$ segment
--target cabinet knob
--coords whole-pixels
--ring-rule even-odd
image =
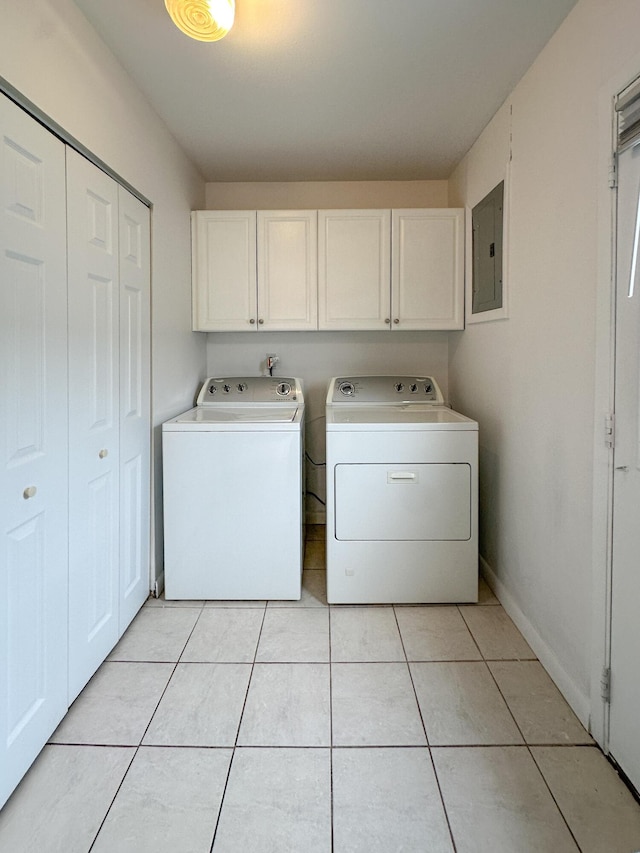
[[[30,487],[25,488],[23,492],[23,499],[27,500],[35,496],[37,492],[37,487],[33,486],[28,486]]]
[[[260,324],[264,324],[264,320],[263,319],[259,319],[258,322]]]
[[[399,322],[399,318],[395,318],[393,322],[397,325],[400,321]]]
[[[108,450],[106,449],[101,449],[98,454],[99,458],[102,459],[106,458],[108,454]]]
[[[390,318],[385,318],[385,322],[386,324],[390,324]]]
[[[254,318],[251,318],[249,321],[250,324],[255,324],[255,322],[256,322]]]

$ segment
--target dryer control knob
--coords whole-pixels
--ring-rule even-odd
[[[345,396],[351,396],[354,394],[355,390],[353,383],[349,382],[342,382],[339,386],[339,391]]]
[[[276,393],[280,396],[287,396],[291,393],[292,389],[290,383],[286,382],[280,382],[276,387]]]

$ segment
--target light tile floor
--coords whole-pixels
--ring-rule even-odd
[[[441,851],[508,853],[632,853],[640,850],[640,808],[587,734],[487,586],[482,584],[479,606],[326,606],[323,529],[311,529],[306,551],[303,596],[299,602],[147,602],[109,658],[86,687],[0,815],[0,850],[9,853],[360,853],[437,853]]]

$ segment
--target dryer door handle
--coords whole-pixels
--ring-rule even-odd
[[[389,471],[387,474],[387,483],[414,483],[418,482],[418,475],[416,472],[406,471]]]

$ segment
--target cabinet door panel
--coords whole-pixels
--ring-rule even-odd
[[[266,330],[304,330],[317,328],[317,211],[257,211],[258,242],[257,246],[258,268],[258,314],[260,327]]]
[[[1,807],[67,710],[67,369],[65,171],[63,144],[4,96],[0,96],[0,389],[0,514],[3,543],[0,552],[0,801]]]
[[[116,643],[119,635],[118,615],[119,507],[119,383],[118,192],[116,183],[75,151],[67,150],[69,261],[69,428],[70,448],[69,473],[69,697],[72,701]]]
[[[415,209],[411,210],[393,210],[392,218],[392,329],[422,329],[447,330],[464,328],[464,211],[460,209]]]
[[[256,217],[256,211],[197,211],[192,214],[192,253],[193,329],[201,331],[243,331],[255,329],[257,325]]]
[[[319,329],[388,329],[390,311],[390,210],[327,210],[318,212]]]
[[[120,538],[119,635],[123,633],[148,595],[150,584],[149,572],[150,512],[150,243],[149,212],[146,206],[123,188],[118,187],[119,203],[120,255],[119,262],[120,298]]]

